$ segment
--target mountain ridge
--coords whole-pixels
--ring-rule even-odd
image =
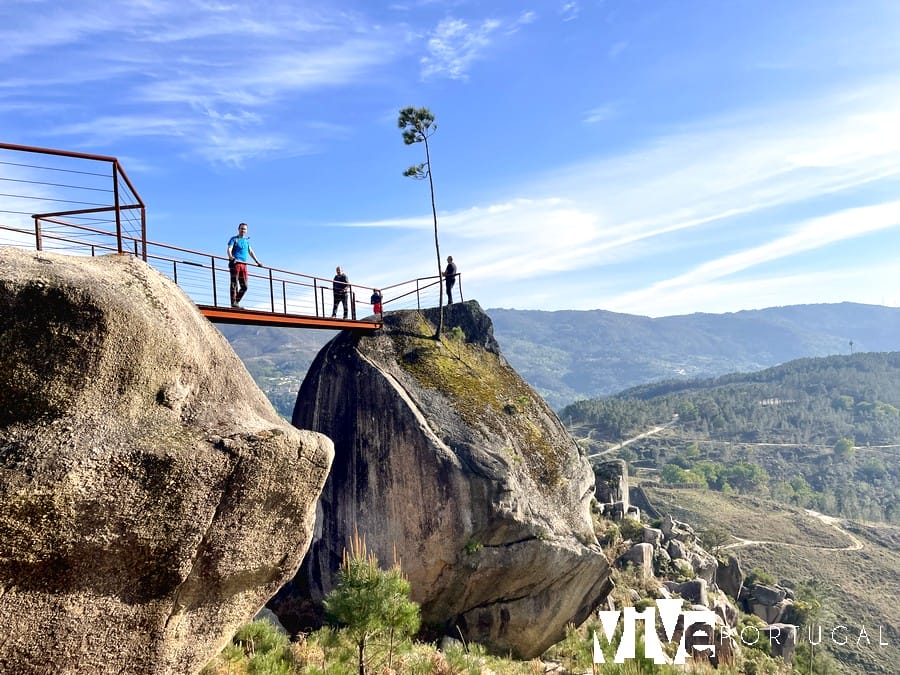
[[[852,351],[883,352],[900,350],[900,308],[844,302],[832,304],[791,305],[721,314],[699,313],[656,318],[611,312],[607,310],[537,310],[487,309],[496,337],[508,361],[555,410],[578,400],[614,394],[634,386],[675,378],[713,377],[735,372],[751,372],[799,358],[835,355]],[[336,332],[223,325],[218,326],[282,416],[289,417],[302,379],[317,352]]]
[[[488,310],[497,337],[509,361],[556,409],[575,400],[613,394],[634,386],[664,379],[708,377],[734,372],[750,372],[798,358],[833,355],[855,351],[894,351],[900,348],[900,308],[846,302],[831,304],[793,305],[720,314],[700,313],[655,318],[596,310]]]

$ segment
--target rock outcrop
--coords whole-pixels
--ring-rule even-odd
[[[314,540],[297,578],[268,604],[289,629],[296,629],[330,590],[344,550],[356,530],[365,538],[368,550],[388,565],[397,557],[411,582],[413,599],[421,604],[423,622],[434,630],[481,643],[496,651],[532,658],[563,637],[566,623],[583,621],[610,590],[609,566],[594,537],[589,511],[594,484],[590,466],[553,412],[504,360],[493,337],[491,322],[474,301],[445,308],[445,336],[435,342],[436,310],[386,313],[384,329],[373,335],[340,334],[322,349],[302,383],[293,417],[294,424],[324,433],[335,441],[335,463],[321,497]]]
[[[189,673],[198,671],[298,568],[311,538],[316,502],[333,458],[332,442],[319,434],[298,430],[281,421],[227,343],[174,284],[141,261],[126,256],[72,257],[0,247],[0,635],[0,673]]]

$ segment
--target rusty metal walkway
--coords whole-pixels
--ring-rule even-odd
[[[381,318],[373,315],[362,316],[362,306],[368,314],[371,286],[352,284],[349,295],[349,315],[347,319],[330,317],[332,280],[276,268],[248,265],[248,289],[240,308],[232,308],[229,289],[231,281],[227,257],[148,240],[146,207],[117,159],[113,157],[0,143],[0,244],[75,255],[127,254],[137,256],[173,280],[197,305],[210,322],[336,330],[345,329],[372,331],[381,327]],[[381,288],[386,310],[438,305],[442,300],[443,283],[440,275],[409,280]],[[456,282],[462,297],[460,277]]]
[[[333,330],[340,329],[375,330],[381,327],[381,322],[373,319],[348,319],[299,315],[260,311],[241,308],[226,308],[204,305],[198,305],[198,309],[213,323],[288,327],[296,327]]]

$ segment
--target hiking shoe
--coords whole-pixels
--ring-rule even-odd
[[[231,307],[237,309],[241,309],[241,307],[239,303],[237,302],[232,302],[231,305]]]

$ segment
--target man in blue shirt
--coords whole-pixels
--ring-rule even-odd
[[[247,291],[248,281],[247,264],[251,256],[258,266],[262,266],[251,247],[247,235],[248,227],[246,223],[239,223],[238,234],[229,239],[227,248],[229,260],[231,308],[240,308],[239,302]]]

